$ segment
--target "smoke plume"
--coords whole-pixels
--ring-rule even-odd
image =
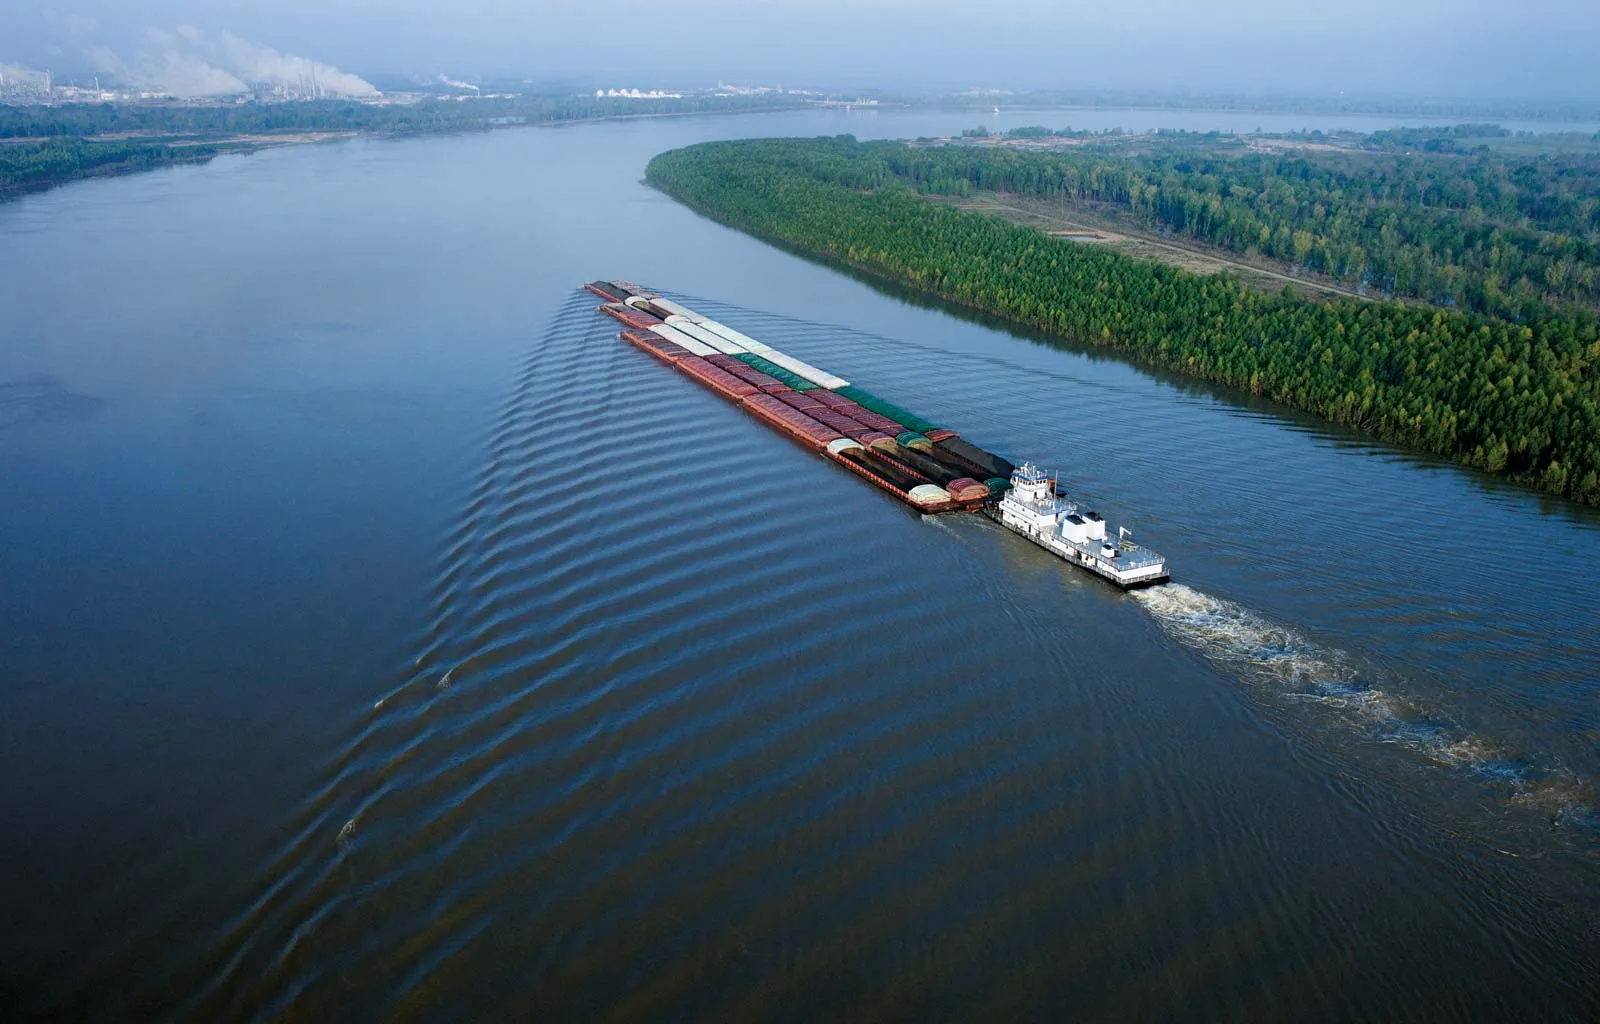
[[[218,97],[259,91],[284,93],[301,97],[372,97],[380,92],[366,80],[330,65],[280,51],[225,32],[214,34],[186,25],[173,30],[151,29],[145,32],[146,45],[129,61],[102,46],[87,53],[97,70],[135,88],[181,97]]]
[[[355,98],[377,96],[380,92],[371,84],[358,76],[340,71],[338,68],[302,57],[285,54],[266,46],[253,43],[225,32],[219,39],[229,69],[246,81],[257,85],[282,86],[309,83],[321,94]]]

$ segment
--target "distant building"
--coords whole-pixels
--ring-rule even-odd
[[[596,89],[595,94],[596,98],[662,99],[682,99],[682,93],[657,90],[643,91],[636,89]]]

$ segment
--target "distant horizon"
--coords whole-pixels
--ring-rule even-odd
[[[435,0],[149,0],[61,0],[49,6],[0,10],[0,63],[51,70],[64,77],[113,74],[128,84],[219,95],[260,74],[289,80],[312,71],[359,91],[366,81],[446,77],[463,81],[573,81],[708,84],[716,80],[904,91],[1004,88],[1016,91],[1130,91],[1168,95],[1339,97],[1587,103],[1600,99],[1600,62],[1593,61],[1591,40],[1600,37],[1600,7],[1577,0],[1531,0],[1514,10],[1486,0],[1351,0],[1335,9],[1306,0],[1239,0],[1219,10],[1198,11],[1176,0],[1126,0],[1115,8],[1030,0],[983,11],[941,0],[777,0],[754,8],[730,6],[726,0],[676,0],[669,4],[622,0],[604,7],[604,20],[631,28],[624,37],[595,32],[597,9],[559,1],[485,0],[465,8]]]
[[[1485,92],[1414,89],[1360,89],[1261,87],[1207,88],[1186,84],[1119,84],[978,82],[946,80],[826,76],[816,77],[738,74],[685,76],[680,68],[654,70],[638,65],[624,72],[601,68],[544,76],[533,70],[466,71],[442,66],[433,70],[345,68],[341,70],[388,89],[419,88],[440,84],[445,78],[478,86],[522,86],[538,90],[644,87],[706,90],[721,85],[748,88],[818,89],[833,92],[862,91],[924,99],[969,95],[975,98],[1054,94],[1145,97],[1164,100],[1185,99],[1212,101],[1223,99],[1346,102],[1504,102],[1591,103],[1600,108],[1600,94],[1581,92]],[[51,73],[57,84],[86,84],[98,77],[103,84],[131,87],[138,83],[90,65],[33,66],[10,59],[0,51],[0,75],[16,72]]]
[[[541,78],[534,74],[505,71],[483,74],[440,71],[429,74],[412,71],[347,71],[320,64],[334,73],[357,78],[383,92],[415,92],[454,86],[538,94],[591,92],[596,89],[663,89],[702,92],[719,86],[800,90],[925,103],[970,98],[977,107],[989,102],[1004,107],[1008,100],[1042,100],[1041,108],[1053,105],[1072,106],[1085,99],[1093,106],[1181,105],[1187,101],[1211,107],[1233,101],[1264,107],[1282,102],[1290,112],[1295,104],[1414,107],[1413,112],[1423,115],[1431,104],[1483,109],[1507,104],[1544,109],[1552,113],[1562,108],[1587,108],[1581,116],[1600,114],[1600,96],[1527,93],[1480,94],[1392,90],[1201,89],[1189,86],[1083,85],[1031,86],[1003,83],[974,84],[933,81],[852,82],[846,79],[761,79],[742,76],[682,77],[678,73],[637,70],[623,75],[599,70]],[[140,89],[141,83],[89,67],[35,68],[8,61],[0,53],[0,81],[10,81],[20,74],[51,75],[57,87],[87,88],[97,82],[106,89]],[[212,94],[172,92],[173,99],[194,100],[242,95],[249,91],[244,88]],[[329,94],[328,99],[355,97]]]

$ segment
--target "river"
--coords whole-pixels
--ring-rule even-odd
[[[710,223],[638,183],[650,155],[695,141],[762,134],[908,137],[959,132],[975,115],[837,111],[599,123],[465,136],[294,147],[56,190],[0,206],[0,473],[0,903],[0,998],[11,1015],[112,1019],[746,1019],[1580,1019],[1600,1013],[1600,585],[1600,514],[1322,426],[1271,404],[973,321],[811,263]],[[621,342],[575,286],[597,276],[641,280],[1015,458],[1031,457],[1171,561],[1175,584],[1125,596],[972,515],[922,519]],[[1007,114],[1017,124],[1225,129],[1382,126],[1409,120],[1154,111]]]

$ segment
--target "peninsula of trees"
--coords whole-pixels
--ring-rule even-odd
[[[39,142],[0,146],[0,197],[8,190],[36,189],[66,181],[97,176],[130,173],[183,163],[203,163],[217,155],[219,148],[211,145],[176,146],[126,141],[94,142],[68,137]]]
[[[1000,187],[1023,190],[1082,189],[1139,197],[1154,213],[1207,226],[1252,217],[1251,237],[1306,231],[1305,222],[1341,210],[1350,227],[1325,235],[1355,246],[1372,231],[1399,249],[1448,205],[1433,190],[1448,187],[1447,176],[1412,166],[1406,173],[1312,166],[1280,187],[1270,167],[1212,168],[1228,186],[1191,208],[1185,191],[1206,192],[1179,167],[1107,166],[1073,156],[861,142],[840,138],[709,143],[664,153],[650,162],[646,178],[664,192],[729,226],[1055,335],[1122,349],[1150,362],[1259,394],[1375,435],[1586,502],[1600,505],[1600,339],[1594,317],[1579,308],[1591,277],[1578,273],[1571,291],[1547,289],[1505,306],[1484,300],[1485,313],[1388,300],[1315,302],[1249,290],[1231,275],[1197,276],[1176,268],[1042,233],[998,218],[927,201],[919,192]],[[1562,176],[1537,172],[1524,186],[1514,176],[1493,209],[1513,211],[1529,196],[1563,197]],[[1373,202],[1303,206],[1309,191],[1388,197],[1395,222],[1372,219]],[[1571,206],[1539,201],[1523,217],[1528,231],[1587,214],[1578,196]],[[1592,239],[1574,239],[1559,255],[1571,270],[1593,270]],[[1440,254],[1435,264],[1467,278],[1483,269]],[[1255,198],[1232,191],[1233,183],[1255,180]],[[1168,196],[1161,189],[1174,176],[1182,187]]]

